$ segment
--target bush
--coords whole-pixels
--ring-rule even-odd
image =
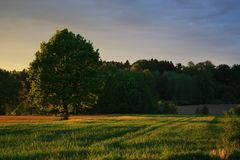
[[[201,113],[204,115],[208,115],[209,114],[209,110],[208,107],[204,106],[203,107],[201,110]]]
[[[227,152],[228,156],[234,155],[238,152],[239,154],[240,150],[240,118],[236,116],[231,116],[233,117],[226,116],[224,120],[224,124],[223,129],[224,127],[224,132],[222,136],[222,141],[223,146]]]
[[[159,101],[158,104],[158,112],[156,113],[165,114],[178,114],[178,109],[176,105],[174,103],[166,101]]]
[[[209,110],[208,107],[204,106],[201,108],[197,107],[195,111],[195,114],[200,115],[208,115],[209,114]]]
[[[236,106],[236,107],[231,108],[225,113],[224,124],[223,126],[224,130],[224,131],[221,138],[222,142],[221,140],[223,146],[220,146],[226,150],[227,156],[226,158],[233,159],[239,159],[240,155],[240,106]]]
[[[237,106],[229,109],[226,113],[227,116],[240,116],[240,105]]]
[[[200,113],[201,115],[201,110],[198,106],[195,111],[195,114],[199,115]]]

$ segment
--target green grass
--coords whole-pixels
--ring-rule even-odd
[[[222,131],[222,118],[212,116],[206,117],[184,116],[166,116],[136,115],[134,119],[129,118],[123,119],[103,119],[79,121],[62,121],[34,123],[0,123],[0,159],[75,159],[140,159],[185,159],[210,159],[210,150],[215,149],[220,140],[219,137]]]

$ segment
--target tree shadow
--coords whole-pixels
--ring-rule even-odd
[[[36,153],[28,155],[20,155],[2,156],[1,155],[0,160],[28,160],[47,159],[80,159],[87,159],[88,155],[89,155],[89,151],[87,150],[74,151],[68,150],[70,151],[63,151],[55,152],[57,151],[52,151],[49,153]]]
[[[236,151],[232,153],[228,158],[228,160],[240,160],[240,151]]]
[[[213,157],[206,154],[198,153],[188,153],[190,154],[176,155],[171,155],[166,159],[169,160],[221,160],[221,159],[217,157]]]

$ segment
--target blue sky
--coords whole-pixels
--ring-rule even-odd
[[[198,61],[210,60],[216,64],[239,64],[240,58],[240,0],[67,0],[0,0],[0,68],[21,70],[28,67],[29,63],[34,59],[34,54],[39,48],[40,43],[49,39],[54,34],[57,29],[67,28],[75,33],[79,33],[87,39],[92,41],[95,48],[99,48],[102,60],[107,60],[126,61],[127,59],[131,62],[140,59],[148,59],[153,58],[161,60],[170,60],[176,63],[180,62],[185,64],[189,61],[200,62]]]

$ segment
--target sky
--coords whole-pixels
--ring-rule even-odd
[[[209,60],[216,64],[239,64],[240,60],[240,0],[67,0],[0,0],[0,67],[9,70],[21,70],[29,67],[29,63],[33,61],[35,57],[35,53],[40,47],[40,43],[48,40],[56,31],[66,28],[75,33],[81,35],[92,42],[94,47],[100,50],[100,56],[102,60],[128,61],[133,62],[140,59],[148,59],[169,60],[175,63],[181,63],[186,64],[190,61],[197,62]]]

